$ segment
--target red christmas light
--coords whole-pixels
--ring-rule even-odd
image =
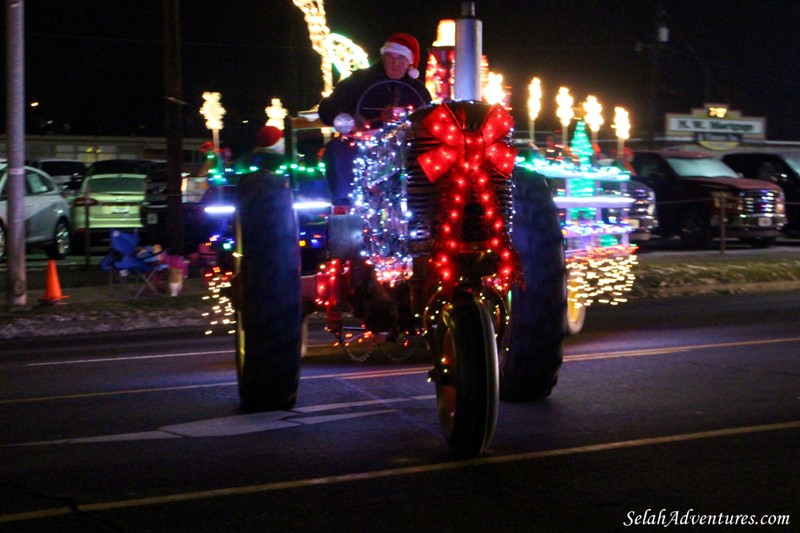
[[[441,178],[449,179],[454,190],[448,195],[453,201],[443,218],[456,225],[444,224],[441,230],[448,238],[434,243],[435,256],[434,266],[441,282],[451,283],[455,281],[453,267],[457,262],[446,256],[458,254],[462,247],[461,227],[458,223],[467,197],[477,197],[483,208],[483,223],[489,236],[488,245],[491,251],[499,254],[500,261],[499,274],[505,287],[509,287],[512,281],[521,281],[522,271],[518,255],[511,244],[509,235],[503,231],[504,225],[501,207],[492,185],[492,174],[498,174],[508,179],[514,167],[517,150],[511,147],[503,139],[513,127],[513,119],[501,105],[491,106],[479,130],[467,130],[447,104],[443,104],[432,111],[422,122],[423,127],[442,144],[420,155],[418,161],[429,180],[434,183]]]

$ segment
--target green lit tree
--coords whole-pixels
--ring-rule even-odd
[[[570,146],[571,151],[579,158],[581,166],[591,166],[594,154],[594,150],[591,141],[587,132],[586,123],[582,120],[578,120],[575,131]]]

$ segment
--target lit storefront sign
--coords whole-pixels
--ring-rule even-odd
[[[716,150],[724,150],[736,147],[745,140],[765,140],[766,120],[762,117],[750,117],[742,116],[741,111],[727,109],[727,105],[719,104],[707,104],[702,108],[693,108],[690,115],[667,113],[666,118],[666,136],[680,136],[693,135],[697,143],[709,149]]]

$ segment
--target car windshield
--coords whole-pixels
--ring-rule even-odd
[[[800,174],[800,156],[793,155],[791,156],[785,156],[785,160],[789,165],[796,173]]]
[[[735,171],[717,159],[712,157],[692,158],[666,157],[667,161],[672,168],[679,176],[686,177],[694,177],[717,178],[721,177],[732,178],[739,178]]]
[[[112,193],[135,194],[144,194],[144,179],[137,177],[120,177],[116,176],[107,178],[101,177],[94,178],[88,181],[87,186],[88,190],[93,193]]]
[[[116,159],[114,160],[105,160],[97,161],[91,164],[87,172],[88,176],[103,174],[117,173],[138,174],[150,174],[160,166],[157,162],[146,160],[135,160]]]

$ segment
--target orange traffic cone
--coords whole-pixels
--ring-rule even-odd
[[[48,260],[47,271],[46,285],[44,297],[39,300],[41,301],[51,303],[57,303],[64,299],[68,298],[68,296],[62,295],[62,292],[55,261],[51,259],[52,260]]]

